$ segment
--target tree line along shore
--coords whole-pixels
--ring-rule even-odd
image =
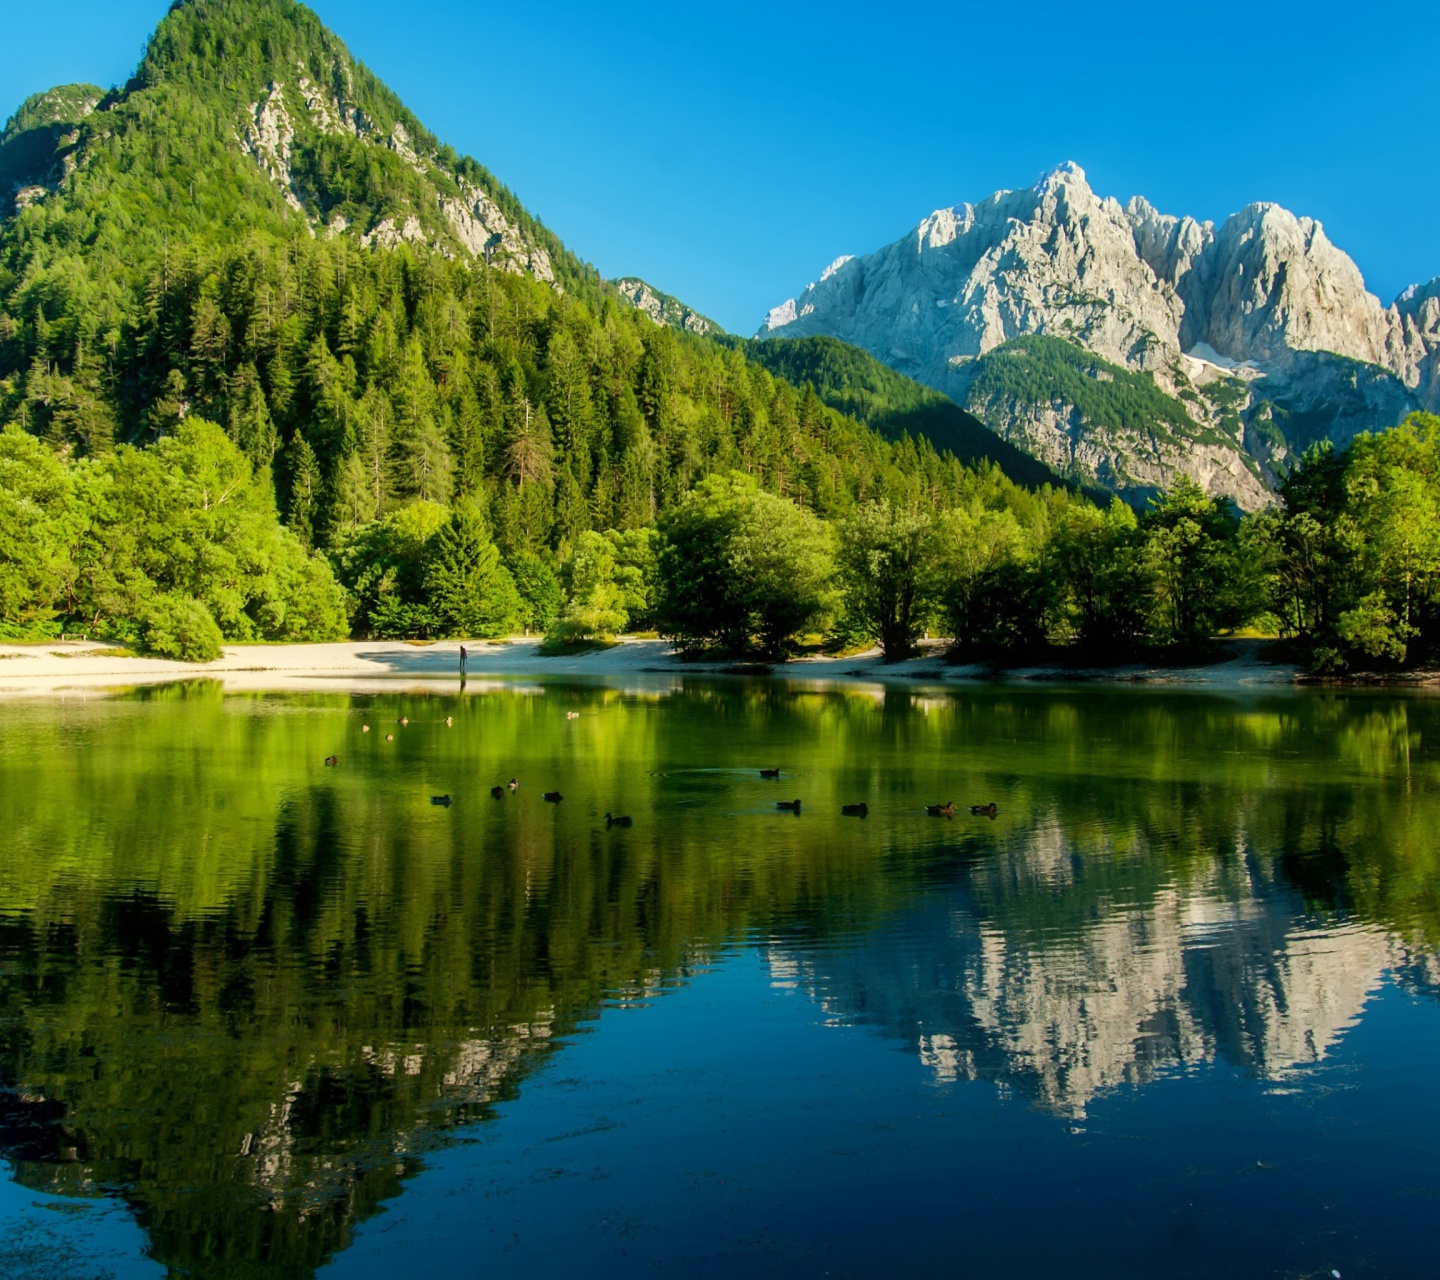
[[[566,291],[411,248],[364,250],[346,240],[283,239],[255,233],[232,245],[197,243],[126,281],[99,249],[23,315],[0,314],[0,474],[0,639],[41,639],[76,630],[162,656],[207,661],[224,642],[479,637],[542,632],[551,651],[602,643],[623,631],[655,631],[687,649],[780,658],[814,635],[837,651],[879,642],[888,657],[904,657],[923,633],[952,639],[957,653],[984,657],[1059,649],[1097,663],[1196,645],[1248,626],[1288,639],[1314,669],[1413,668],[1434,658],[1440,633],[1440,420],[1419,414],[1396,428],[1298,459],[1274,508],[1248,518],[1183,481],[1139,511],[1058,486],[1021,487],[985,461],[968,467],[922,438],[886,438],[728,344],[662,328],[579,276]]]
[[[1284,482],[1281,505],[1247,519],[1185,480],[1138,512],[1117,500],[1107,508],[1061,489],[1023,490],[990,469],[958,470],[954,486],[925,495],[862,497],[829,517],[740,469],[706,475],[643,524],[525,544],[505,535],[484,492],[455,495],[449,503],[412,495],[377,517],[339,528],[322,549],[280,518],[273,485],[219,426],[189,417],[150,447],[120,446],[99,457],[71,457],[13,425],[0,434],[0,640],[46,639],[76,629],[162,657],[212,661],[224,641],[483,638],[542,632],[551,654],[606,644],[623,632],[656,631],[687,651],[782,660],[816,637],[837,652],[878,643],[887,658],[910,657],[923,633],[948,638],[957,656],[1003,658],[1059,652],[1101,665],[1172,652],[1200,653],[1213,637],[1249,626],[1290,639],[1317,673],[1414,668],[1433,658],[1440,638],[1440,419],[1417,416],[1395,429],[1307,455]]]

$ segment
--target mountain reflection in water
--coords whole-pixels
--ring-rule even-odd
[[[306,1277],[350,1244],[352,1231],[463,1126],[487,1123],[549,1056],[615,1004],[644,1004],[741,947],[760,951],[774,983],[796,985],[831,1019],[860,1023],[910,1046],[941,1084],[983,1079],[1073,1121],[1109,1091],[1223,1058],[1269,1081],[1326,1058],[1386,982],[1437,992],[1440,705],[1425,700],[1310,694],[1239,700],[1152,692],[975,690],[950,696],[790,691],[763,684],[685,682],[638,689],[562,686],[468,697],[224,696],[203,683],[101,703],[0,706],[0,1088],[0,1141],[22,1186],[69,1197],[121,1196],[147,1234],[153,1258],[180,1275]],[[779,817],[758,767],[781,764],[804,815]],[[925,803],[997,801],[999,819],[927,819]],[[606,830],[606,811],[636,815],[634,830]],[[514,774],[522,790],[496,802],[488,790]],[[866,821],[841,819],[841,804],[867,802]]]

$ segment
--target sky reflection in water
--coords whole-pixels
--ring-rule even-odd
[[[1421,699],[1311,693],[1237,699],[1147,691],[792,692],[764,684],[698,681],[624,690],[591,685],[439,697],[231,696],[202,683],[105,702],[0,707],[0,1137],[12,1174],[0,1187],[0,1274],[282,1277],[387,1275],[422,1258],[440,1274],[879,1274],[922,1265],[1017,1275],[1428,1275],[1436,1170],[1440,892],[1440,704]],[[925,804],[954,799],[955,821],[926,817]],[[516,775],[522,789],[495,802],[489,788]],[[634,815],[634,829],[606,829],[605,812]],[[964,811],[994,799],[995,821]]]

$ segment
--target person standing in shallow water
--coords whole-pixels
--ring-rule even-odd
[[[459,649],[459,665],[460,675],[463,680],[466,675],[467,671],[468,652],[465,646],[461,645]]]

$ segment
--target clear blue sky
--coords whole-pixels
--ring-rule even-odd
[[[752,333],[768,307],[793,294],[840,253],[865,252],[897,238],[932,210],[1025,184],[1063,159],[1079,161],[1102,195],[1144,194],[1163,211],[1219,220],[1251,200],[1273,200],[1321,220],[1387,304],[1404,285],[1440,274],[1440,176],[1436,77],[1440,62],[1440,4],[1373,0],[1366,3],[1023,3],[865,4],[844,0],[741,0],[730,4],[557,0],[543,5],[452,0],[316,0],[318,13],[445,140],[480,159],[579,254],[609,275],[639,274],[741,333]],[[63,82],[123,83],[166,7],[164,0],[68,0],[61,11],[41,0],[0,0],[0,116],[30,93]]]

